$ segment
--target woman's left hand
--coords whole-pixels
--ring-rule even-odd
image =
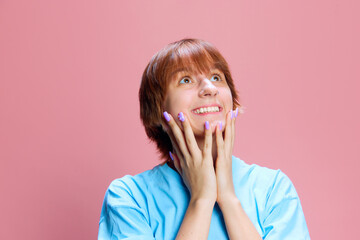
[[[217,125],[216,132],[217,158],[215,163],[215,167],[217,187],[217,201],[220,206],[222,202],[236,197],[233,183],[232,170],[232,157],[233,147],[235,135],[235,120],[238,113],[238,108],[234,111],[230,111],[227,115],[226,119],[226,123],[224,131],[224,139],[221,129],[221,125]]]
[[[217,202],[223,215],[228,235],[230,239],[262,239],[254,225],[242,207],[240,200],[236,196],[233,183],[232,172],[232,153],[235,134],[235,121],[238,112],[237,108],[235,115],[233,111],[227,114],[224,137],[218,125],[216,131],[216,136],[217,152],[218,156],[216,160],[215,167],[217,187]]]

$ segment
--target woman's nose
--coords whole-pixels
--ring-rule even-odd
[[[210,96],[214,96],[218,94],[219,92],[216,86],[208,79],[203,79],[199,93],[199,94],[201,97]]]

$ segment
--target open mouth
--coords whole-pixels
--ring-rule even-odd
[[[209,106],[207,107],[200,107],[192,110],[193,113],[198,114],[203,114],[214,113],[221,112],[222,110],[222,108],[218,106]]]

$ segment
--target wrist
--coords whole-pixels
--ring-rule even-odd
[[[205,198],[198,198],[192,197],[190,200],[189,206],[190,206],[197,209],[213,209],[213,208],[215,204],[216,200],[209,199]]]
[[[231,193],[227,194],[222,194],[222,195],[218,197],[217,202],[219,206],[221,209],[225,207],[231,207],[240,204],[240,202],[235,193]]]

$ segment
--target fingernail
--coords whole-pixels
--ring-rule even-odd
[[[169,153],[169,154],[172,161],[174,161],[173,155],[172,154],[170,150]]]
[[[231,110],[231,120],[234,116],[234,112],[235,111]]]
[[[245,113],[244,112],[244,108],[245,107],[241,106],[239,112],[241,114]]]
[[[181,111],[178,115],[178,119],[182,122],[184,122],[185,118],[183,113]]]
[[[170,121],[170,117],[168,113],[165,111],[163,113],[164,117],[167,121],[168,123]]]
[[[236,109],[235,116],[236,118],[238,116],[239,108],[238,110],[238,106]]]
[[[205,123],[205,127],[208,131],[210,129],[209,122],[207,120]]]
[[[222,130],[222,122],[219,123],[220,130]]]

